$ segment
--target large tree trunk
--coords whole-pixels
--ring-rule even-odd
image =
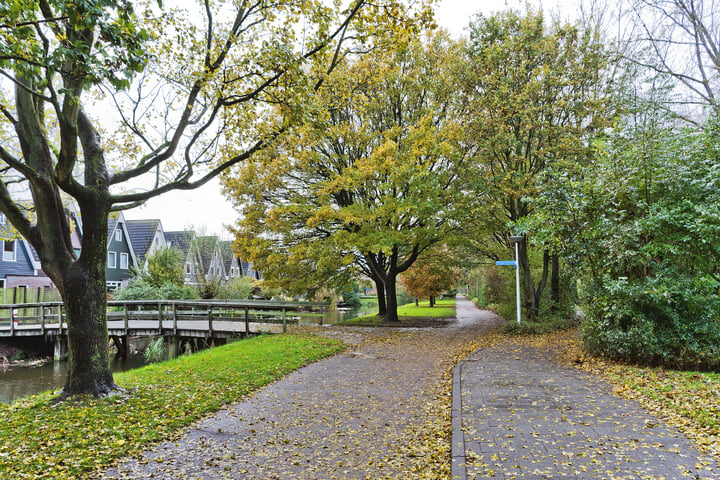
[[[397,305],[396,284],[396,274],[390,273],[387,276],[385,285],[387,302],[387,308],[386,313],[383,318],[384,321],[389,322],[399,322],[399,319],[397,311],[398,303]]]
[[[68,325],[68,344],[69,348],[68,371],[63,393],[67,395],[82,394],[90,394],[96,396],[103,396],[118,388],[114,382],[109,364],[108,337],[106,315],[106,298],[104,276],[98,279],[92,268],[78,263],[71,268],[71,272],[68,276],[68,283],[63,293],[63,300],[66,310]]]
[[[541,303],[542,295],[547,284],[550,260],[549,250],[544,250],[543,255],[543,267],[541,279],[538,283],[534,296],[535,313],[535,319],[539,314],[539,312]]]
[[[84,225],[81,257],[69,266],[62,282],[61,292],[65,306],[68,322],[69,368],[63,393],[67,395],[84,394],[103,396],[118,388],[113,379],[109,364],[106,287],[107,229],[108,214],[106,209],[99,205],[93,205],[82,208]]]
[[[530,267],[530,262],[525,238],[518,244],[519,264],[522,287],[523,292],[524,308],[528,319],[534,319],[536,311],[534,289]]]
[[[385,286],[381,280],[376,279],[375,281],[377,294],[378,304],[378,317],[384,317],[387,311],[386,295]]]
[[[399,264],[399,248],[395,247],[392,254],[386,258],[384,253],[366,253],[365,258],[368,266],[372,272],[375,279],[384,285],[386,302],[386,311],[383,317],[383,321],[395,322],[399,322],[397,311],[396,281],[399,274],[407,270],[416,260],[421,250],[418,245],[414,245],[412,249],[406,256],[403,262]]]
[[[530,267],[530,261],[525,237],[519,244],[519,260],[521,272],[523,293],[526,313],[529,320],[535,320],[539,315],[542,294],[547,283],[550,256],[546,249],[543,253],[543,266],[542,277],[535,288]]]

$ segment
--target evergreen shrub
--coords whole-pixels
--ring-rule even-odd
[[[605,279],[589,291],[582,331],[584,347],[592,353],[640,364],[692,370],[720,370],[720,301],[717,295],[717,283],[704,279],[696,279],[677,275],[670,277],[651,277],[631,282],[622,278],[618,280]]]

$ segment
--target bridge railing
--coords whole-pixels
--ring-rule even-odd
[[[152,328],[162,331],[193,328],[210,332],[216,331],[251,332],[250,323],[263,323],[282,324],[284,332],[288,323],[297,323],[322,324],[329,305],[321,303],[298,302],[257,301],[177,300],[139,300],[135,301],[108,301],[108,326],[110,330],[122,330]],[[45,334],[49,330],[58,333],[65,333],[67,326],[67,319],[62,302],[44,302],[0,305],[0,331],[4,336],[25,333]]]

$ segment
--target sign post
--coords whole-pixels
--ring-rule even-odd
[[[519,243],[524,238],[521,236],[511,236],[510,239],[514,242],[515,246],[515,260],[503,261],[496,261],[496,265],[514,266],[516,271],[516,297],[517,317],[517,321],[519,325],[521,322],[521,304],[520,283],[519,260]]]

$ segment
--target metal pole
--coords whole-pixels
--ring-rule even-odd
[[[520,282],[519,255],[519,241],[515,241],[515,257],[516,279],[516,292],[517,314],[517,321],[519,325],[521,322],[521,305]]]

